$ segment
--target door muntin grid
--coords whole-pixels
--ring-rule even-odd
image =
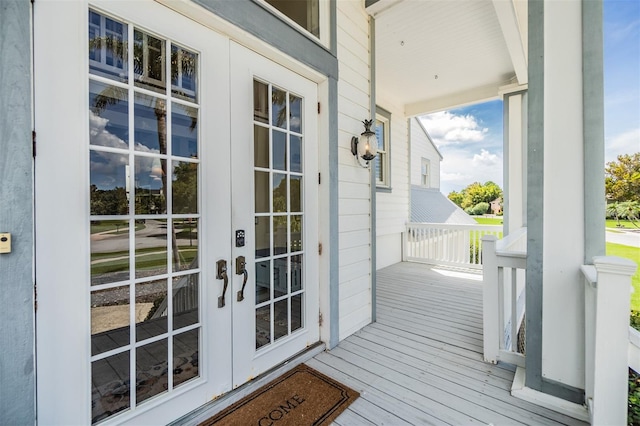
[[[269,347],[304,328],[305,302],[305,286],[303,281],[304,255],[303,237],[304,233],[303,154],[304,135],[302,111],[303,98],[267,82],[254,79],[254,147],[254,195],[256,296],[255,301],[255,324],[256,350]]]
[[[90,213],[91,281],[89,286],[91,305],[92,422],[96,423],[161,395],[171,394],[175,388],[201,376],[198,364],[201,334],[199,246],[200,222],[198,181],[200,173],[199,146],[198,53],[118,19],[89,9],[89,111]]]

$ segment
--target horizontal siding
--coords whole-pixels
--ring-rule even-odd
[[[369,181],[369,171],[359,166],[350,150],[351,138],[360,134],[363,130],[362,121],[370,117],[370,78],[368,25],[368,17],[361,2],[337,2],[337,50],[340,78],[338,82],[338,147],[339,263],[339,336],[341,340],[371,322],[371,189]]]
[[[440,156],[420,125],[415,119],[411,119],[411,185],[422,185],[421,171],[422,167],[422,158],[430,159],[430,181],[429,188],[440,188]]]

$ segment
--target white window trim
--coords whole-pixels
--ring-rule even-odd
[[[383,179],[379,181],[376,175],[376,188],[384,190],[391,190],[391,163],[390,159],[391,153],[391,114],[385,110],[378,107],[376,109],[376,125],[379,120],[384,126],[384,136],[385,142],[384,149],[378,148],[378,153],[380,160],[380,166],[382,169],[382,173]]]
[[[319,28],[320,36],[317,37],[283,13],[270,4],[265,1],[267,0],[253,0],[302,33],[314,41],[327,48],[330,48],[330,0],[317,0],[319,4]]]

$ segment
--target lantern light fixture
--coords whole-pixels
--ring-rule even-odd
[[[364,120],[363,123],[365,130],[360,136],[359,138],[355,136],[351,138],[351,152],[358,160],[360,162],[359,158],[362,158],[366,163],[365,167],[369,167],[369,162],[375,158],[377,154],[377,149],[378,143],[376,135],[370,128],[373,123],[373,120]]]

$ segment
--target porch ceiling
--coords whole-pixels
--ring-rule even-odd
[[[491,99],[498,96],[500,87],[514,83],[526,84],[527,75],[526,60],[526,0],[380,0],[376,2],[369,0],[367,10],[375,19],[376,90],[379,97],[403,106],[408,117]]]

